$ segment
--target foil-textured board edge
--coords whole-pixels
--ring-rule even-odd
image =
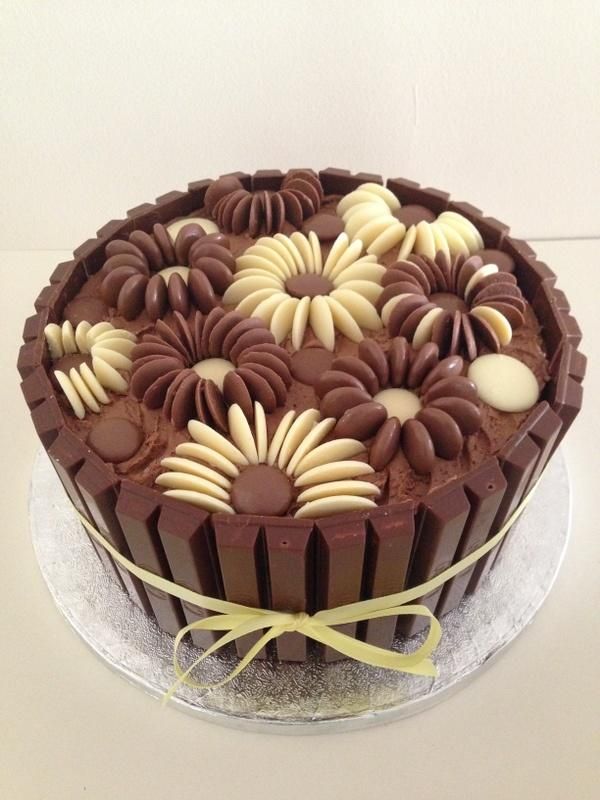
[[[475,595],[465,598],[457,609],[442,617],[443,636],[434,658],[440,674],[435,680],[375,668],[350,660],[326,664],[313,661],[302,664],[255,662],[241,675],[221,688],[203,691],[182,686],[171,701],[177,708],[231,727],[274,733],[313,733],[353,729],[379,724],[420,712],[458,690],[492,661],[531,621],[551,589],[565,553],[570,527],[570,492],[566,465],[560,450],[554,456],[532,500],[503,550],[498,563]],[[156,698],[162,696],[173,682],[172,637],[162,632],[155,623],[134,605],[102,565],[77,518],[44,450],[40,450],[34,462],[30,494],[30,521],[33,544],[42,575],[59,610],[89,647],[115,671]],[[215,655],[205,661],[202,680],[212,683],[224,677],[235,663],[234,655]],[[395,644],[398,650],[410,651],[422,640],[423,634]],[[182,661],[190,660],[200,652],[192,646],[184,644]]]

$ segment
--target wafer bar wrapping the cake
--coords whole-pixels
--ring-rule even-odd
[[[464,481],[463,486],[470,505],[470,511],[453,561],[458,561],[470,554],[485,542],[490,534],[494,532],[492,526],[507,485],[505,478],[495,458],[490,458],[470,473]],[[437,618],[457,607],[463,597],[476,565],[472,565],[444,585],[436,610]]]
[[[470,511],[470,506],[460,481],[455,481],[432,492],[422,500],[417,519],[417,529],[415,549],[410,567],[407,588],[418,585],[439,574],[452,564]],[[413,615],[399,617],[397,631],[404,635],[411,636],[427,626],[427,618]],[[442,591],[442,586],[429,594],[414,601],[417,604],[423,604],[434,612]]]
[[[317,537],[317,610],[333,608],[361,600],[364,559],[366,546],[366,525],[364,513],[349,513],[316,521]],[[350,636],[356,636],[357,626],[354,622],[335,627],[336,629]],[[340,653],[326,646],[323,651],[323,658],[327,661],[333,661],[343,657]]]
[[[447,210],[450,196],[447,192],[431,188],[424,188],[415,182],[401,178],[391,178],[387,180],[386,187],[393,192],[400,201],[402,205],[421,205],[426,207],[437,214]]]
[[[80,492],[91,517],[91,522],[97,529],[121,554],[130,559],[131,553],[125,539],[120,525],[115,513],[118,493],[118,481],[104,462],[100,464],[94,459],[87,458],[75,478],[75,482]],[[152,609],[142,582],[115,562],[123,583],[132,601],[147,613],[151,615]]]
[[[414,504],[411,500],[400,503],[378,508],[370,512],[367,522],[367,540],[364,579],[364,599],[384,596],[404,590],[413,545],[415,529],[414,520]],[[370,644],[386,648],[392,644],[398,617],[386,617],[368,621],[362,626],[361,637]]]
[[[243,515],[219,515],[212,517],[215,536],[215,544],[223,583],[224,599],[252,607],[269,608],[268,588],[264,578],[266,571],[264,548],[259,521],[254,517]],[[239,656],[243,657],[262,634],[258,632],[242,637],[236,641],[236,648]],[[262,648],[256,658],[266,658],[266,649]]]
[[[313,523],[305,520],[288,518],[264,518],[263,523],[264,538],[268,565],[268,576],[271,606],[275,610],[312,613],[314,607],[314,565],[315,555],[313,543]],[[303,635],[296,633],[285,633],[276,640],[275,647],[278,659],[288,661],[306,661],[308,640]]]
[[[206,596],[221,598],[222,594],[212,539],[212,531],[209,514],[202,509],[181,503],[163,496],[158,521],[158,531],[173,579],[179,585]],[[188,624],[208,617],[211,612],[182,600],[181,604],[185,618]],[[196,630],[191,633],[192,642],[201,647],[210,646],[220,634],[214,632]]]
[[[121,484],[116,509],[116,514],[134,562],[141,568],[170,580],[172,577],[157,529],[157,523],[160,510],[160,494],[155,491],[125,480]],[[144,583],[147,596],[159,626],[165,632],[175,635],[185,623],[180,601],[176,598],[157,588]]]
[[[370,182],[379,184],[383,184],[383,179],[380,175],[361,172],[353,174],[348,170],[335,168],[330,167],[319,171],[318,175],[322,185],[325,194],[339,195],[343,195],[351,192],[365,182]]]
[[[493,523],[491,534],[496,533],[502,526],[523,499],[540,454],[539,448],[527,435],[527,431],[523,428],[512,437],[501,450],[498,456],[500,466],[507,482],[507,486]],[[498,546],[477,561],[466,592],[470,595],[479,587],[493,564]]]
[[[75,482],[76,475],[86,459],[96,460],[100,466],[101,462],[79,438],[66,428],[62,428],[48,450],[48,454],[56,472],[62,483],[71,501],[79,513],[83,515],[86,519],[91,520],[91,515]],[[123,589],[124,587],[120,575],[110,554],[88,534],[90,540],[98,556],[109,573],[113,575]]]

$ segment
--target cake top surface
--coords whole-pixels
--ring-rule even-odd
[[[389,181],[386,188],[373,176],[350,176],[301,170],[224,176],[174,198],[165,217],[151,208],[118,226],[54,322],[44,328],[52,378],[67,425],[115,474],[215,514],[244,514],[315,519],[420,497],[465,475],[502,450],[539,401],[549,376],[546,343],[512,255],[503,245],[506,228],[466,207],[455,210],[442,192],[414,189],[410,182]]]

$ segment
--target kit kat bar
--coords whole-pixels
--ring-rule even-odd
[[[252,191],[268,190],[273,191],[278,191],[281,187],[284,175],[281,171],[276,169],[274,170],[257,170],[252,176]]]
[[[161,495],[152,489],[124,480],[121,484],[116,507],[116,514],[133,559],[137,566],[168,580],[172,577],[157,529]],[[177,598],[145,582],[144,587],[159,627],[174,636],[185,624],[180,602]]]
[[[260,526],[254,517],[242,515],[228,515],[221,514],[213,516],[213,522],[216,549],[223,583],[224,596],[226,600],[252,607],[269,608],[269,603],[267,574]],[[236,648],[239,656],[243,657],[248,651],[261,637],[262,633],[258,631],[236,640]],[[262,648],[256,658],[266,658],[266,649]]]
[[[349,193],[362,184],[368,182],[376,183],[381,185],[383,182],[382,176],[374,174],[362,173],[352,174],[349,170],[330,167],[320,171],[318,176],[320,180],[325,194],[342,195]]]
[[[200,594],[210,597],[222,598],[221,582],[217,566],[209,514],[204,510],[163,496],[158,521],[158,531],[173,579],[178,584]],[[181,604],[187,624],[209,617],[213,613],[183,600]],[[211,645],[222,633],[218,632],[194,630],[191,634],[192,641],[199,647],[205,648]]]
[[[25,343],[40,339],[44,342],[43,335],[44,330],[47,324],[55,320],[55,315],[50,309],[46,308],[28,317],[24,324],[22,335],[23,340]]]
[[[421,205],[429,209],[437,214],[447,210],[450,199],[449,193],[441,190],[430,188],[423,188],[418,183],[402,178],[391,178],[387,180],[386,186],[400,201],[402,205]]]
[[[507,442],[498,455],[500,466],[507,482],[507,486],[492,525],[490,535],[495,535],[516,508],[521,501],[528,486],[540,453],[538,446],[530,439],[525,431],[519,431]],[[477,562],[465,594],[473,594],[481,584],[494,562],[498,547],[496,547]]]
[[[104,537],[124,556],[131,560],[131,554],[115,512],[118,488],[118,480],[104,463],[98,464],[95,459],[87,459],[75,477],[75,482],[88,509],[91,516],[91,522]],[[132,601],[148,614],[152,614],[152,609],[142,582],[115,561],[115,565],[119,573],[124,586]]]
[[[352,513],[316,521],[317,535],[317,610],[333,608],[355,602],[361,599],[364,560],[366,547],[366,522],[364,513]],[[337,651],[327,646],[323,650],[324,661],[334,661],[345,657]],[[348,623],[335,627],[338,631],[354,637],[357,631],[357,623]]]
[[[264,518],[263,527],[269,574],[271,608],[275,610],[312,613],[314,605],[313,593],[314,559],[313,536],[313,523],[305,520],[288,518]],[[275,642],[277,657],[282,661],[306,661],[308,640],[303,635],[295,633],[283,633]]]
[[[50,380],[44,367],[40,365],[33,370],[20,384],[23,395],[29,409],[32,410],[49,398],[55,396],[55,389]]]
[[[181,217],[189,215],[198,206],[193,195],[188,192],[183,192],[178,190],[174,190],[160,196],[156,200],[156,206],[160,221],[164,224],[177,217]]]
[[[64,420],[62,412],[55,397],[50,396],[33,408],[31,412],[31,416],[34,426],[42,444],[47,451],[56,438],[59,432],[64,427]]]
[[[460,481],[456,481],[432,492],[422,501],[417,524],[417,538],[416,547],[410,568],[407,588],[416,586],[436,576],[452,564],[470,511],[470,506]],[[411,636],[427,626],[427,618],[414,615],[400,617],[398,621],[397,632],[406,636]],[[412,602],[422,604],[434,611],[438,603],[443,586]]]
[[[414,540],[415,526],[415,507],[413,501],[407,501],[375,509],[369,514],[367,522],[367,539],[363,597],[367,599],[384,596],[402,591],[405,585]],[[387,649],[392,645],[398,617],[386,617],[367,621],[362,627],[361,636],[366,642]]]
[[[63,485],[66,492],[78,512],[90,522],[92,518],[91,515],[75,482],[75,476],[87,458],[93,460],[97,458],[84,443],[67,428],[63,428],[47,451],[56,472]],[[120,575],[110,554],[86,531],[89,539],[102,563],[109,574],[113,575],[123,589],[124,587]]]
[[[491,458],[471,472],[463,485],[470,507],[469,515],[454,558],[454,563],[464,558],[483,544],[488,538],[501,501],[507,486],[507,482],[495,458]],[[464,595],[476,565],[474,564],[453,578],[444,585],[435,613],[438,618],[458,606]]]

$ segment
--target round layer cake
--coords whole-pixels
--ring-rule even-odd
[[[58,265],[35,303],[36,313],[26,321],[18,365],[34,425],[73,504],[115,547],[142,567],[203,594],[263,608],[312,612],[417,586],[480,546],[501,527],[536,481],[581,407],[585,358],[576,350],[582,337],[554,275],[525,242],[510,237],[507,226],[443,192],[408,181],[329,168],[238,173],[196,182],[129,211],[126,219],[110,221],[74,252],[74,260]],[[206,613],[142,584],[95,544],[99,557],[135,602],[171,634]],[[499,554],[495,551],[421,601],[439,616],[456,607],[464,595],[475,592]],[[404,617],[345,627],[345,632],[387,648],[396,636],[419,632],[424,618]],[[312,649],[300,634],[286,634],[261,656],[303,661]],[[195,643],[206,646],[213,634],[194,632]],[[237,644],[241,655],[256,639],[249,636]],[[335,659],[339,654],[315,648],[316,657]]]

